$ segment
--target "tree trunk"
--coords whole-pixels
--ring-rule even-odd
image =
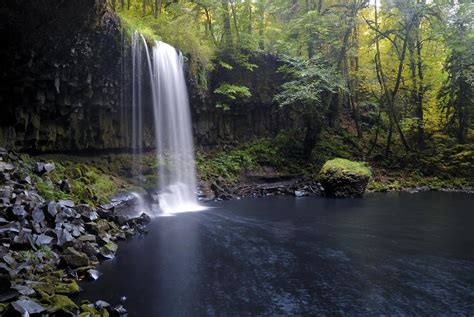
[[[240,45],[240,35],[238,25],[237,16],[235,6],[232,2],[231,4],[231,8],[233,19],[234,28],[237,36],[237,40]]]
[[[225,47],[226,48],[230,48],[234,45],[232,45],[232,41],[231,26],[229,13],[228,0],[221,0],[221,4],[223,12],[223,31],[222,40]]]

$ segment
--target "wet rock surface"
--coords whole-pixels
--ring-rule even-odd
[[[41,196],[36,185],[36,175],[44,175],[56,168],[52,162],[31,162],[23,159],[20,154],[0,149],[0,170],[4,177],[0,178],[0,315],[38,315],[50,316],[76,315],[82,313],[103,316],[113,315],[118,316],[127,315],[124,306],[106,306],[99,304],[83,303],[79,306],[68,296],[81,292],[77,282],[85,278],[96,280],[102,274],[93,268],[99,261],[114,258],[118,247],[116,241],[130,237],[138,233],[146,233],[144,227],[150,218],[135,212],[126,213],[127,208],[133,208],[134,195],[123,195],[113,200],[110,204],[94,207],[76,202],[70,199],[48,200]]]
[[[245,197],[260,197],[282,195],[288,195],[297,197],[308,196],[319,196],[323,195],[323,188],[320,183],[311,179],[300,177],[292,177],[284,175],[269,175],[245,175],[238,185],[228,185],[223,178],[219,178],[212,182],[201,182],[199,193],[199,197],[201,201],[209,201],[213,200],[217,201],[224,200],[237,199]]]

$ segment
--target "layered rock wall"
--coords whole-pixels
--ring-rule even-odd
[[[3,0],[0,4],[0,36],[3,46],[0,52],[0,146],[31,152],[68,152],[106,150],[122,151],[131,148],[131,65],[129,40],[124,38],[119,18],[107,10],[105,0],[58,1],[54,0]],[[198,97],[190,79],[191,103],[196,144],[206,147],[234,144],[258,137],[272,135],[283,129],[297,126],[297,121],[273,103],[273,96],[281,82],[276,58],[270,55],[259,55],[251,58],[250,62],[258,66],[252,71],[235,64],[233,69],[217,68],[210,76],[210,94]],[[250,88],[253,97],[233,101],[228,111],[216,107],[220,97],[211,92],[222,82],[244,85]],[[153,123],[148,119],[145,123],[144,147],[153,148]],[[144,118],[153,118],[152,110],[149,105],[145,110]]]

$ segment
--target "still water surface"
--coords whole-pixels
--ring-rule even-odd
[[[85,291],[80,298],[102,299],[114,304],[124,295],[127,299],[124,304],[131,316],[267,315],[375,315],[386,314],[433,315],[446,314],[474,315],[474,194],[428,192],[415,194],[404,193],[370,194],[363,199],[340,200],[319,198],[274,197],[236,200],[211,204],[212,208],[204,211],[154,219],[148,227],[149,235],[120,243],[117,257],[100,265],[99,270],[104,274],[95,282],[86,282],[81,285]]]

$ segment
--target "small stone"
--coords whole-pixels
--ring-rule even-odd
[[[81,252],[78,251],[71,247],[68,247],[64,252],[62,256],[64,263],[72,267],[80,267],[87,266],[89,265],[89,261],[88,257],[85,253]]]
[[[70,192],[71,188],[69,183],[68,180],[63,180],[61,181],[59,186],[62,191],[68,193]]]
[[[99,252],[98,248],[96,248],[93,244],[89,242],[85,242],[82,247],[82,252],[86,253],[89,257],[95,257]]]
[[[296,190],[295,192],[294,190],[294,195],[297,197],[301,197],[306,195],[308,194],[304,191],[300,190]]]
[[[95,243],[96,241],[96,237],[95,235],[87,234],[85,235],[81,235],[78,239],[79,241],[84,242],[91,242]]]
[[[11,287],[18,291],[21,295],[30,296],[35,294],[36,293],[35,290],[27,286],[23,285],[15,285]]]
[[[62,246],[67,243],[74,240],[73,236],[65,229],[56,229],[55,232],[57,236],[57,245]]]
[[[36,237],[35,244],[40,245],[47,245],[51,243],[53,239],[52,237],[48,236],[45,234],[41,234]]]
[[[115,317],[116,316],[124,317],[128,316],[128,314],[127,310],[122,306],[124,305],[118,304],[112,308],[111,315]]]
[[[50,201],[48,204],[48,205],[47,209],[49,214],[54,217],[57,213],[58,212],[57,208],[57,204],[53,201]]]
[[[87,271],[88,275],[89,278],[93,280],[96,280],[103,274],[97,270],[91,269]]]
[[[75,205],[75,203],[71,200],[60,200],[58,203],[60,207],[74,207]]]
[[[20,183],[25,184],[29,184],[30,186],[32,182],[31,181],[31,177],[28,175],[24,176],[20,181]]]
[[[45,216],[43,211],[40,208],[36,207],[35,207],[32,212],[32,217],[33,221],[37,223],[41,223],[45,220]]]
[[[20,220],[24,219],[28,214],[23,206],[14,206],[12,209],[12,214],[14,215]]]
[[[94,305],[95,305],[96,309],[101,310],[99,309],[110,307],[110,304],[108,302],[101,300],[97,300],[99,301],[96,301]]]
[[[110,242],[104,245],[99,249],[100,253],[101,256],[107,259],[111,259],[115,257],[115,254],[118,248],[116,244],[112,242]]]
[[[17,311],[23,316],[28,316],[32,314],[38,314],[46,310],[46,309],[35,301],[31,299],[27,298],[23,298],[19,300],[16,300],[18,301],[12,303],[12,307]]]
[[[45,173],[48,173],[55,169],[55,164],[51,162],[52,163],[48,163],[44,164],[44,169]]]
[[[11,171],[15,169],[15,165],[11,163],[5,162],[0,162],[0,172],[6,172]]]
[[[35,164],[35,168],[34,169],[35,173],[39,174],[43,174],[44,172],[44,163],[40,162],[36,162]]]

